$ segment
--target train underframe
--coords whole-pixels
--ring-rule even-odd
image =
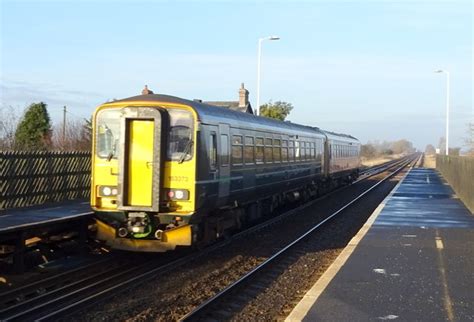
[[[236,201],[231,205],[217,209],[202,209],[183,218],[191,218],[180,222],[174,221],[169,218],[177,218],[176,214],[160,214],[134,213],[97,213],[97,239],[106,241],[107,245],[115,249],[149,252],[162,252],[173,250],[178,246],[190,246],[201,248],[216,241],[220,238],[230,235],[263,219],[271,217],[274,211],[290,204],[304,203],[339,187],[350,183],[357,179],[359,171],[350,171],[330,179],[322,177],[314,181],[307,183],[302,186],[282,192],[265,195],[261,198],[245,202],[241,201]],[[144,238],[136,238],[124,233],[123,227],[130,225],[130,220],[137,220],[138,214],[147,219],[147,224],[155,232]]]

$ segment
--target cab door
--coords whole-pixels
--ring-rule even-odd
[[[125,108],[122,110],[121,125],[121,130],[119,162],[118,209],[123,210],[154,211],[158,211],[159,207],[159,199],[161,168],[162,122],[162,118],[160,110],[156,108],[146,107],[141,107],[137,108]]]

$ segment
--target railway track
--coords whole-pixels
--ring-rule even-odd
[[[235,235],[230,239],[210,247],[199,253],[185,254],[176,252],[160,256],[159,259],[131,260],[106,259],[51,278],[0,294],[0,320],[53,320],[84,308],[99,300],[103,300],[117,293],[143,283],[153,277],[168,272],[224,246],[234,240],[268,227],[283,219],[296,213],[300,207],[298,207],[270,220]],[[392,161],[377,167],[360,180],[364,180],[403,161]],[[316,201],[312,201],[301,207],[306,207]]]
[[[306,248],[314,246],[302,243],[309,236],[325,225],[335,217],[341,214],[378,186],[398,173],[408,165],[412,163],[416,163],[416,159],[411,158],[400,164],[400,162],[390,162],[389,168],[395,166],[395,169],[383,179],[366,190],[339,209],[312,227],[290,243],[276,252],[243,276],[204,302],[182,317],[179,321],[213,321],[228,320],[232,318],[235,312],[242,308],[238,303],[245,303],[259,292],[266,288],[271,278],[279,275],[283,269],[295,260],[289,253],[290,251],[299,255],[305,253]]]

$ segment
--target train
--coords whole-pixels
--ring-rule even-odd
[[[147,252],[166,252],[181,247],[201,247],[273,213],[275,209],[288,203],[308,200],[339,186],[353,182],[359,176],[360,158],[360,143],[355,137],[323,130],[319,128],[281,121],[172,96],[159,94],[148,94],[104,103],[97,108],[93,116],[93,137],[91,191],[91,204],[97,224],[97,239],[104,242],[113,249]]]

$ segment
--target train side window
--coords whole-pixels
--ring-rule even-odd
[[[221,134],[220,138],[222,139],[220,140],[221,146],[221,151],[220,155],[221,165],[224,166],[228,165],[229,163],[229,154],[228,139],[228,135],[224,134]]]
[[[256,141],[256,157],[255,155],[256,163],[259,164],[260,164],[264,162],[264,139],[262,138],[258,138],[257,136]]]
[[[294,162],[295,153],[294,148],[294,141],[289,141],[289,151],[288,149],[289,157],[289,162]]]
[[[242,140],[242,136],[238,135],[234,135],[232,138],[232,165],[241,165],[243,162],[243,155],[242,148],[243,150]]]
[[[306,159],[309,160],[312,158],[311,148],[311,144],[310,142],[306,142]]]
[[[266,138],[265,141],[265,162],[268,163],[272,163],[272,139]]]
[[[209,141],[209,154],[210,170],[212,171],[216,170],[217,160],[217,147],[216,134],[217,133],[213,132],[210,134]]]
[[[300,160],[303,161],[304,161],[306,157],[305,154],[305,142],[298,142],[300,143],[300,147],[299,151],[300,155]]]
[[[315,159],[315,154],[316,156],[315,149],[315,143],[313,142],[310,143],[311,147],[311,152],[310,150],[311,154],[311,159]]]
[[[288,141],[286,140],[282,140],[282,147],[281,152],[282,162],[288,162],[288,150],[287,145],[288,147]]]
[[[273,158],[274,162],[281,162],[281,140],[279,139],[274,139],[273,142]]]
[[[254,162],[254,138],[252,137],[246,136],[245,138],[244,157],[244,162],[247,164],[253,164]]]
[[[295,141],[295,162],[298,162],[300,159],[300,143],[299,141]]]

